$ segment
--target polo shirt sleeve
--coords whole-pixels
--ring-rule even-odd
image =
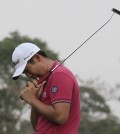
[[[51,102],[52,104],[60,102],[66,102],[70,103],[72,98],[72,94],[74,87],[74,82],[72,78],[66,74],[58,72],[58,73],[53,74],[53,76],[51,80],[50,89],[50,96]]]

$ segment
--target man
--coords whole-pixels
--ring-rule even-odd
[[[47,56],[43,51],[34,44],[30,43],[23,43],[18,46],[15,49],[12,55],[12,60],[14,67],[15,71],[12,77],[15,81],[23,72],[27,77],[34,78],[33,82],[28,82],[24,88],[22,89],[21,94],[22,99],[27,103],[31,105],[31,123],[33,127],[36,132],[36,134],[78,134],[78,130],[80,119],[80,98],[79,87],[77,82],[74,76],[69,69],[68,69],[63,65],[61,64],[60,66],[56,67],[59,63],[58,61],[54,61],[48,57]],[[40,82],[41,78],[45,78],[43,77],[47,78],[41,83]],[[53,69],[55,70],[51,73],[48,73]]]

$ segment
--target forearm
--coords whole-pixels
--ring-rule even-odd
[[[31,105],[38,111],[38,113],[45,117],[47,119],[57,123],[60,124],[64,123],[67,119],[68,118],[68,114],[66,115],[67,114],[62,114],[58,111],[60,111],[60,108],[59,110],[57,106],[57,108],[51,105],[47,105],[43,103],[39,100],[37,99],[35,99],[33,100]],[[57,105],[59,105],[58,103]],[[64,111],[63,109],[62,111]]]
[[[34,130],[36,129],[36,125],[38,120],[39,114],[33,106],[31,109],[31,113],[30,118],[32,126]]]

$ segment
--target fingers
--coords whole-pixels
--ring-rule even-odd
[[[45,88],[44,87],[46,83],[46,81],[43,81],[41,85],[41,88]]]
[[[31,81],[34,85],[36,88],[38,85],[38,81],[36,80],[32,80],[34,81]]]
[[[47,81],[43,81],[42,84],[38,85],[37,81],[35,80],[31,81],[29,81],[26,83],[26,87],[21,91],[21,99],[24,99],[25,100],[26,95],[28,99],[28,96],[33,95],[34,95],[38,98],[40,98],[42,95],[46,82]]]
[[[28,81],[26,84],[26,87],[34,87],[34,84],[32,82]]]
[[[41,89],[44,88],[46,81],[43,81],[42,84],[38,85],[37,84],[37,88]]]
[[[30,82],[34,84],[33,85],[37,88],[37,85],[32,81]]]
[[[43,81],[42,84],[39,85],[39,89],[37,93],[37,98],[40,98],[43,92],[46,81]]]
[[[38,84],[36,80],[32,80],[34,81],[29,81],[26,83],[26,87],[36,87],[37,89],[38,85]]]
[[[29,104],[31,104],[32,100],[34,100],[36,97],[36,92],[37,94],[36,88],[26,87],[21,91],[20,95],[21,99],[22,99]],[[35,86],[32,84],[31,82],[32,86]],[[29,83],[28,82],[28,84],[29,84]]]

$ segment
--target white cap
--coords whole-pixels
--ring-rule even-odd
[[[15,49],[12,55],[12,60],[14,67],[15,71],[12,77],[14,80],[18,78],[23,72],[25,68],[28,61],[29,60],[39,51],[40,51],[40,48],[35,45],[36,44],[28,43],[23,43],[21,44],[15,48]]]

